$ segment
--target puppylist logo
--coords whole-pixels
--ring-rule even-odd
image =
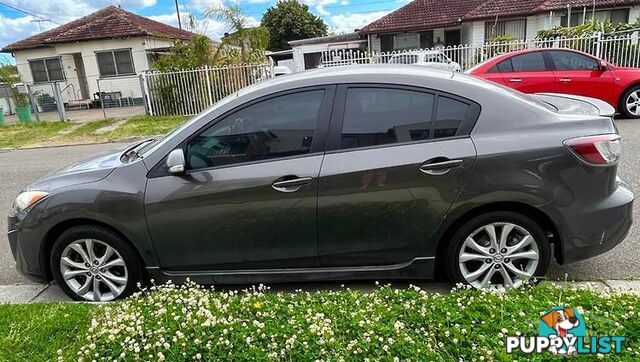
[[[506,341],[507,354],[518,350],[527,354],[548,352],[555,355],[598,354],[621,353],[622,345],[626,338],[622,336],[586,336],[586,327],[584,319],[577,310],[568,307],[559,306],[547,311],[540,319],[538,336],[507,336]]]

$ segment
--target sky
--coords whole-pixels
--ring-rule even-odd
[[[0,47],[86,15],[99,9],[111,5],[118,5],[127,10],[177,27],[177,18],[174,0],[4,0],[0,0]],[[298,0],[308,5],[312,13],[321,17],[332,31],[336,33],[352,32],[400,7],[408,2],[408,0]],[[189,12],[201,19],[193,30],[203,33],[216,40],[229,30],[222,24],[214,20],[202,20],[203,11],[212,7],[221,6],[223,1],[237,1],[247,16],[249,25],[258,24],[263,14],[268,7],[275,5],[276,0],[178,0],[181,15],[185,18]],[[0,64],[15,62],[10,54],[0,53]]]

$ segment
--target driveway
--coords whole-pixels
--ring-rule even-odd
[[[6,214],[11,206],[13,199],[22,188],[38,178],[66,165],[96,153],[123,146],[116,144],[102,144],[12,151],[0,153],[0,175],[0,214]],[[568,280],[623,279],[629,277],[640,278],[640,265],[636,256],[640,246],[640,226],[636,223],[623,243],[608,253],[591,259],[566,266],[552,265],[548,276],[563,279],[566,272]],[[623,138],[623,154],[618,174],[632,186],[634,190],[640,193],[640,157],[636,157],[640,152],[640,120],[619,120],[617,125]],[[16,272],[6,236],[6,218],[0,217],[0,284],[32,283]],[[635,203],[634,208],[635,215],[640,215],[639,211],[640,203]]]

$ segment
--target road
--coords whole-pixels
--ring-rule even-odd
[[[0,153],[0,213],[7,214],[17,193],[24,187],[36,179],[73,162],[96,153],[123,146],[116,144],[89,145],[9,151]],[[623,279],[629,277],[640,278],[640,265],[636,256],[640,247],[640,226],[636,223],[623,243],[608,253],[588,260],[565,266],[552,265],[548,274],[550,278],[564,279],[566,273],[568,280]],[[623,153],[618,174],[632,186],[635,191],[640,192],[640,157],[635,156],[640,154],[640,120],[618,120],[617,125],[623,138]],[[32,283],[16,272],[6,236],[6,218],[0,217],[0,284],[27,284]],[[639,215],[640,202],[634,205],[634,214]]]

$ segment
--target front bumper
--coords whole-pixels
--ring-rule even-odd
[[[35,282],[48,282],[47,276],[42,272],[40,262],[40,249],[42,238],[36,237],[30,232],[25,232],[20,228],[20,224],[23,218],[22,215],[10,214],[8,218],[8,240],[12,254],[16,263],[16,269],[29,279]]]
[[[562,263],[570,263],[600,255],[610,250],[622,242],[627,235],[632,224],[632,214],[634,195],[630,187],[623,181],[618,178],[614,192],[604,199],[594,204],[587,205],[565,214],[563,225],[559,225],[562,242]]]

